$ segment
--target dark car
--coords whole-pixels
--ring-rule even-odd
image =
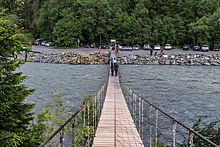
[[[194,51],[199,50],[200,50],[200,46],[196,45],[193,47],[193,49]]]
[[[183,46],[183,50],[189,50],[190,49],[190,45],[188,44],[184,44]]]
[[[219,51],[219,44],[216,44],[212,45],[212,50],[215,51]]]
[[[98,43],[97,46],[97,48],[101,49],[105,49],[109,47],[104,43]]]
[[[150,44],[144,44],[144,51],[145,49],[150,50],[151,48]]]
[[[47,47],[51,46],[55,46],[55,43],[53,42],[48,42],[44,45]]]
[[[34,43],[34,45],[41,45],[41,42],[46,40],[44,38],[41,38],[37,39]]]
[[[84,46],[86,48],[90,48],[90,43],[85,43]]]
[[[72,43],[66,43],[65,45],[66,47],[77,46],[76,44]]]

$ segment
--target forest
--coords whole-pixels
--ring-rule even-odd
[[[25,8],[20,11],[20,14],[15,14],[5,17],[17,21],[21,18],[25,19],[19,25],[24,27],[26,31],[31,33],[35,39],[38,38],[45,38],[46,40],[55,42],[57,46],[63,46],[67,43],[76,43],[78,38],[82,43],[91,42],[97,43],[102,42],[109,43],[111,39],[116,39],[121,44],[132,46],[136,44],[142,45],[147,43],[153,45],[157,44],[164,45],[168,42],[174,46],[182,46],[183,44],[198,45],[209,44],[207,45],[220,44],[220,18],[220,4],[219,0],[135,0],[62,0],[25,0]],[[12,11],[16,6],[12,4],[9,7],[8,11]]]
[[[36,104],[34,103],[25,103],[25,99],[37,89],[30,89],[23,83],[27,77],[20,72],[15,71],[28,61],[17,60],[17,55],[23,52],[32,52],[30,48],[23,48],[27,43],[22,38],[23,34],[30,35],[34,38],[44,38],[48,41],[54,41],[58,46],[62,46],[66,43],[76,43],[78,38],[83,42],[104,42],[109,43],[110,39],[116,39],[122,44],[131,45],[149,43],[152,45],[170,43],[173,45],[179,46],[185,43],[192,44],[208,44],[219,43],[219,37],[220,29],[219,24],[220,20],[218,16],[220,15],[219,1],[215,0],[185,0],[184,2],[180,0],[154,0],[156,1],[144,0],[74,0],[74,1],[68,0],[2,0],[0,3],[0,146],[5,147],[31,147],[29,146],[37,147],[44,141],[57,129],[55,126],[61,126],[68,118],[67,114],[64,114],[66,108],[61,97],[61,91],[57,94],[52,93],[53,100],[46,99],[45,106],[40,113],[37,114],[32,111]],[[210,124],[201,130],[199,124],[201,119],[194,125],[193,129],[202,135],[219,145],[220,143],[220,129],[216,130],[215,125],[219,120]],[[207,146],[196,136],[193,141],[195,146]]]

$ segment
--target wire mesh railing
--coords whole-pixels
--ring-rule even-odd
[[[81,103],[81,108],[76,112],[62,125],[39,146],[40,147],[48,146],[49,147],[73,147],[78,146],[82,147],[91,146],[91,145],[93,141],[100,117],[103,106],[104,101],[106,94],[109,76],[108,76],[105,81],[105,82],[98,92],[93,96],[91,98],[91,96],[86,99],[85,98],[82,104]]]
[[[183,147],[185,146],[189,146],[191,147],[196,145],[194,144],[193,143],[193,138],[200,138],[200,140],[204,141],[207,146],[211,146],[218,147],[218,145],[217,145],[203,136],[168,114],[145,99],[139,95],[127,85],[123,79],[119,71],[118,75],[123,94],[125,98],[127,105],[132,117],[136,127],[143,142],[144,146],[154,147],[165,146],[170,146],[174,147],[179,146]]]

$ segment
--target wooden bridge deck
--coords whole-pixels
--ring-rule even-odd
[[[124,98],[120,85],[118,77],[111,76],[111,74],[110,73],[106,96],[101,115],[97,130],[95,136],[94,141],[92,146],[95,147],[143,147],[142,141],[138,133],[131,116]],[[111,56],[111,57],[115,58],[115,51],[112,51]]]

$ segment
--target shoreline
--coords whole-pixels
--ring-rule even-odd
[[[146,55],[142,56],[137,54],[134,55],[130,53],[122,57],[120,53],[118,54],[117,55],[117,63],[120,65],[128,64],[131,65],[190,65],[201,66],[203,65],[208,66],[212,65],[215,66],[219,66],[220,64],[220,55],[216,54],[207,54],[209,55],[201,54],[177,54],[179,55],[173,54],[159,54],[151,56],[150,55]],[[110,58],[110,52],[102,52],[98,51],[100,52],[90,53],[86,52],[88,53],[83,52],[79,53],[75,52],[51,52],[31,53],[27,54],[27,59],[31,62],[51,63],[60,64],[71,64],[76,65],[81,64],[90,65],[109,64]],[[21,53],[18,55],[18,59],[24,60],[25,58],[25,53]]]

